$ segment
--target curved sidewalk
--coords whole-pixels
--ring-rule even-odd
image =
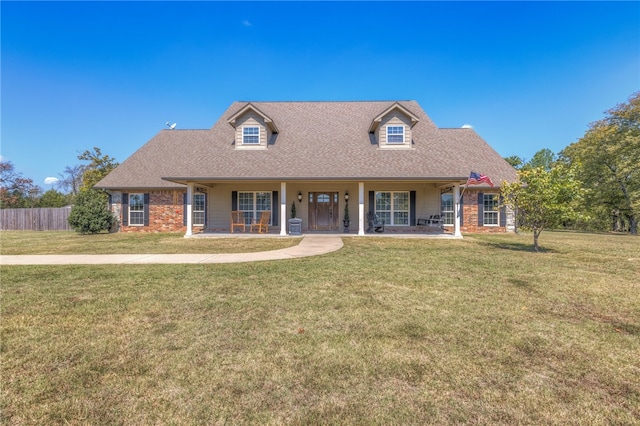
[[[186,264],[209,263],[235,263],[274,260],[299,258],[324,254],[339,250],[343,245],[341,237],[336,235],[305,235],[299,245],[277,250],[249,253],[213,254],[122,254],[100,255],[19,255],[0,256],[0,265],[71,265],[82,264],[86,265],[109,264]]]

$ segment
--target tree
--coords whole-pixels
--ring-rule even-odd
[[[580,178],[589,192],[586,198],[586,205],[590,212],[602,223],[611,223],[614,231],[628,227],[629,233],[636,234],[640,212],[640,138],[640,92],[635,92],[626,103],[620,104],[607,111],[604,119],[592,123],[583,138],[567,147],[561,154],[564,160],[578,168]]]
[[[521,169],[524,164],[524,160],[520,157],[515,155],[513,156],[503,158],[513,167],[518,170]]]
[[[543,167],[528,168],[518,171],[519,181],[503,184],[502,191],[503,205],[512,208],[516,213],[518,222],[522,228],[532,230],[534,239],[534,251],[539,252],[539,236],[543,230],[576,219],[578,215],[578,203],[582,195],[582,190],[573,170],[562,164],[557,164],[548,171]]]
[[[62,193],[54,189],[50,189],[43,194],[40,198],[38,202],[38,207],[63,207],[69,204],[69,197]]]
[[[85,161],[89,161],[89,164],[84,167],[84,171],[82,177],[82,183],[79,190],[88,190],[90,189],[109,173],[119,165],[114,158],[102,154],[100,148],[94,146],[93,151],[86,150],[78,156],[78,159]]]
[[[523,168],[536,168],[540,167],[548,171],[549,171],[553,168],[554,164],[557,160],[557,155],[549,149],[544,148],[536,152],[532,158],[527,163],[523,165]]]
[[[38,196],[42,191],[40,187],[34,184],[32,179],[23,177],[20,173],[16,171],[14,165],[8,161],[0,161],[0,208],[16,208],[33,207],[37,202]]]
[[[68,219],[68,222],[73,229],[82,234],[93,234],[109,230],[115,222],[115,218],[108,208],[107,195],[102,191],[94,189],[88,189],[80,192],[77,197]]]
[[[73,166],[67,166],[62,174],[58,175],[62,178],[57,182],[57,187],[75,196],[77,195],[79,191],[82,184],[83,177],[85,166],[83,165],[77,165]]]

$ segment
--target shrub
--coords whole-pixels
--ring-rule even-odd
[[[80,234],[93,234],[109,230],[115,222],[115,218],[108,208],[107,195],[101,191],[93,189],[79,192],[69,217],[68,221],[71,227]]]

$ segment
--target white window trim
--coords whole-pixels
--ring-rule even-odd
[[[191,225],[198,226],[204,226],[206,220],[205,216],[206,212],[206,194],[202,193],[194,193],[192,202],[193,208],[192,212],[193,218],[193,224]],[[195,200],[196,196],[201,196],[204,198],[204,202],[202,206],[202,210],[196,210],[196,205]],[[200,223],[196,222],[195,217],[196,219],[196,213],[202,213],[202,217],[203,219],[202,223]]]
[[[405,127],[402,125],[392,125],[390,124],[386,126],[386,131],[387,143],[390,144],[404,144],[405,142]],[[403,141],[390,141],[389,138],[389,129],[391,128],[398,128],[402,129],[402,134],[401,132],[402,140]],[[394,136],[400,136],[400,134],[396,133],[395,133],[391,135]]]
[[[376,195],[380,193],[390,193],[391,209],[389,210],[381,210],[381,212],[389,212],[390,223],[384,225],[395,226],[410,226],[410,220],[411,222],[410,214],[411,210],[410,199],[410,191],[375,191]],[[409,201],[408,208],[407,210],[399,210],[395,209],[394,199],[394,195],[399,193],[406,194]],[[407,214],[408,220],[406,224],[397,224],[393,223],[394,215],[397,212],[406,212]],[[376,214],[380,211],[377,209],[377,205],[374,205],[374,209]],[[374,195],[374,204],[376,199]]]
[[[449,227],[454,226],[455,218],[455,208],[453,200],[453,194],[451,193],[442,193],[440,198],[441,204],[441,210],[440,214],[443,221],[443,226],[445,226]],[[442,199],[444,194],[448,194],[452,197],[451,210],[444,210],[444,205],[443,207]],[[446,213],[450,214],[452,218],[451,222],[449,223],[445,221],[445,217],[447,217]]]
[[[497,194],[483,194],[483,226],[490,227],[499,227],[500,225],[500,211],[499,209],[495,210],[487,210],[485,207],[485,202],[484,197],[491,196],[493,199],[493,197],[497,197]],[[496,221],[496,223],[486,223],[487,213],[495,213]]]
[[[144,193],[130,193],[128,203],[128,226],[144,226]],[[132,210],[132,196],[140,196],[142,203],[141,205],[142,209],[140,210]],[[133,223],[132,218],[132,213],[141,213],[140,218],[141,216],[141,223]]]
[[[246,125],[248,126],[243,126],[242,131],[242,141],[243,145],[259,145],[260,143],[260,126],[252,125]],[[247,130],[248,129],[257,129],[257,135],[254,134],[245,134],[245,130]],[[249,142],[247,141],[247,137],[255,137],[257,136],[257,142]]]
[[[251,220],[257,221],[259,218],[259,213],[263,211],[267,211],[271,212],[269,221],[269,225],[272,225],[273,221],[273,208],[274,210],[273,201],[273,191],[238,191],[237,198],[237,205],[238,210],[244,213],[249,212],[251,213]],[[269,200],[270,210],[258,210],[256,206],[257,206],[257,193],[264,193],[269,194]],[[240,203],[241,194],[245,194],[250,193],[253,197],[252,206],[252,210],[242,210]],[[248,226],[251,223],[246,223],[246,215],[245,217],[245,222]]]

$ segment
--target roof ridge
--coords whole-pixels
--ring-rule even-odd
[[[392,99],[390,100],[330,100],[326,101],[318,100],[290,100],[268,101],[259,101],[239,100],[233,102],[244,103],[367,103],[390,102],[417,102],[416,100],[404,99]]]

